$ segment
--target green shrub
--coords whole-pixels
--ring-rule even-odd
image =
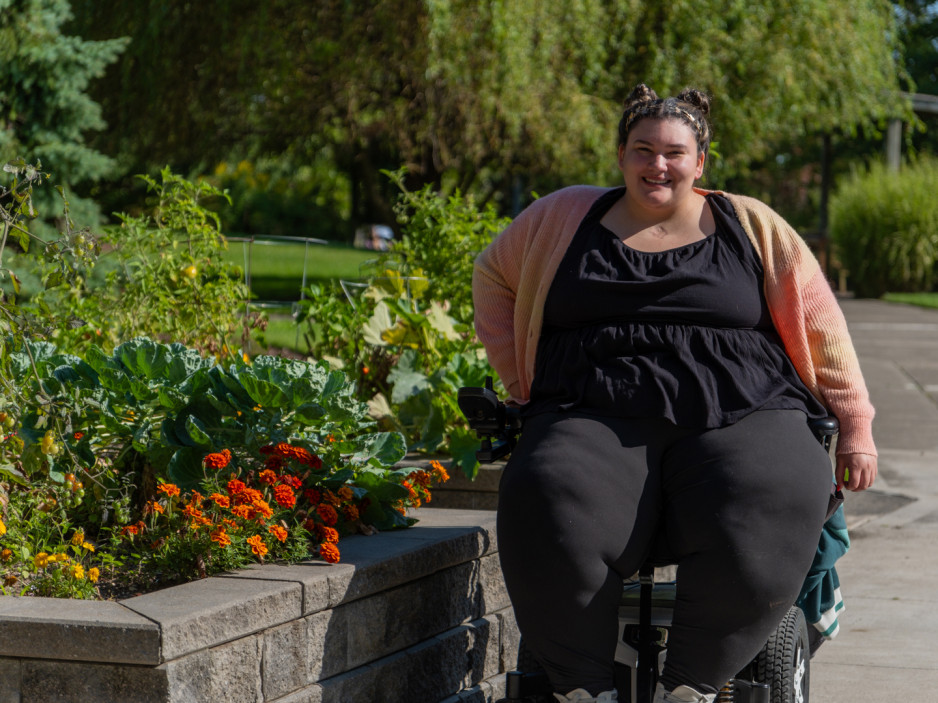
[[[395,206],[399,224],[400,238],[391,249],[405,264],[404,273],[413,268],[428,280],[427,299],[447,304],[451,315],[460,322],[471,323],[473,310],[471,284],[474,260],[499,232],[509,224],[510,219],[499,217],[493,206],[480,207],[470,195],[464,196],[458,191],[447,197],[427,185],[418,191],[409,191],[403,183],[404,171],[386,173],[400,189],[401,194]]]
[[[888,292],[926,292],[934,289],[938,278],[938,194],[938,159],[924,158],[896,172],[881,164],[874,164],[868,171],[856,173],[842,182],[831,201],[830,218],[830,233],[838,261],[847,270],[850,287],[858,297],[879,297]]]

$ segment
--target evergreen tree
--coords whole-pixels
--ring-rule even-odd
[[[101,178],[113,172],[114,160],[85,144],[86,133],[106,127],[99,107],[88,95],[89,82],[103,75],[105,67],[116,59],[127,43],[126,39],[91,41],[63,34],[62,27],[72,16],[68,0],[0,0],[0,162],[5,163],[20,157],[31,163],[41,162],[43,169],[52,172],[58,182],[72,185]]]

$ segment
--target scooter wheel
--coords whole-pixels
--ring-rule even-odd
[[[809,703],[810,661],[810,648],[807,623],[800,608],[793,606],[789,610],[762,650],[752,662],[755,679],[770,686],[770,703]]]

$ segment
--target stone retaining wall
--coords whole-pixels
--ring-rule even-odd
[[[518,635],[498,565],[494,512],[427,508],[413,512],[421,522],[407,530],[341,540],[342,564],[312,562],[289,566],[264,565],[171,588],[117,602],[98,602],[0,596],[0,703],[87,701],[125,703],[145,702],[398,703],[489,703],[504,695],[504,674],[516,661]]]

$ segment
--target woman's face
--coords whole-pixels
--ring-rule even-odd
[[[630,130],[626,144],[620,146],[618,152],[618,164],[623,174],[628,196],[641,207],[654,210],[673,211],[691,194],[694,182],[702,175],[705,155],[698,152],[695,133],[688,124],[678,118],[643,118]]]

